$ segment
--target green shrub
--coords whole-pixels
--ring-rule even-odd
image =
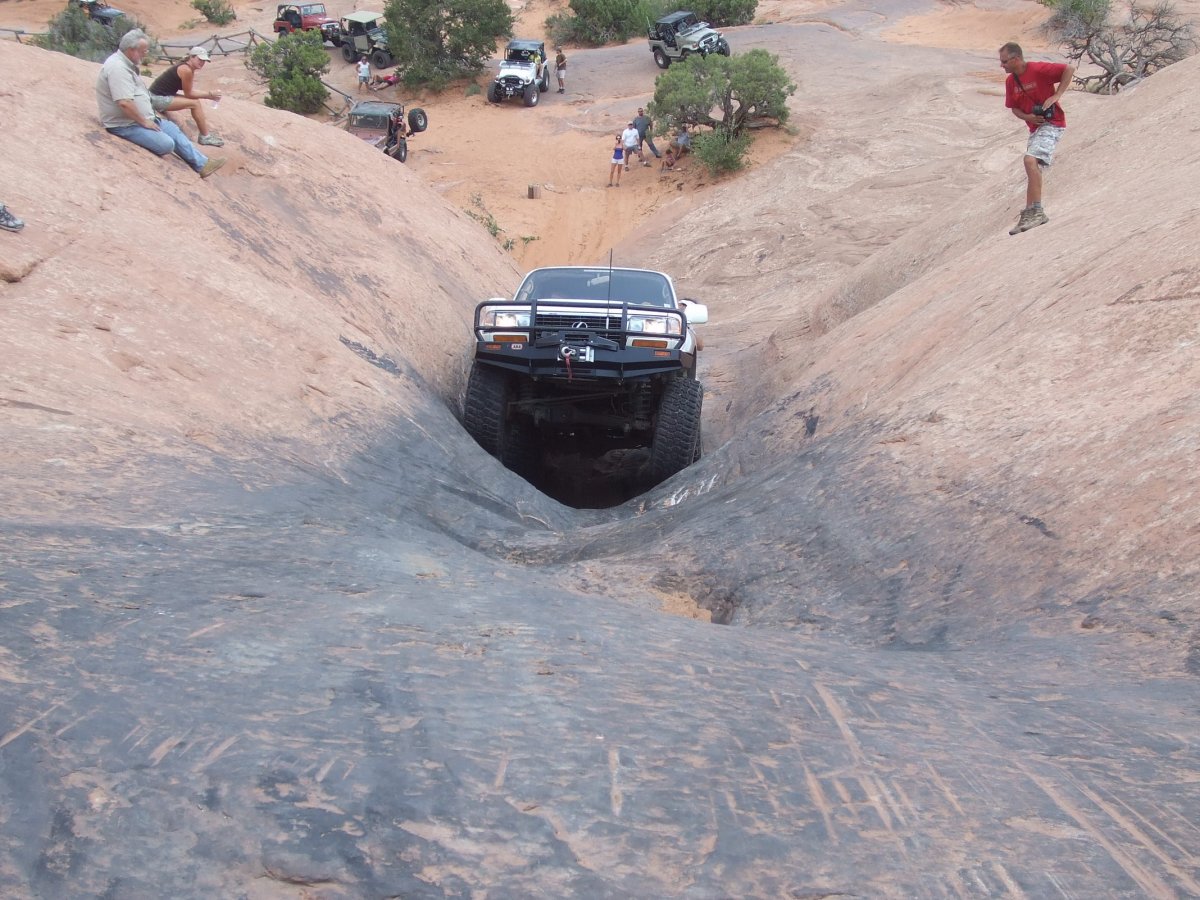
[[[387,0],[384,10],[389,49],[403,75],[404,84],[411,86],[425,85],[438,89],[455,79],[478,74],[494,54],[497,40],[512,33],[513,15],[505,0]]]
[[[192,0],[191,6],[202,14],[209,23],[220,25],[226,25],[236,20],[236,13],[228,0]]]
[[[552,43],[591,46],[625,42],[632,37],[645,35],[649,25],[663,14],[664,0],[570,0],[570,13],[559,13],[548,17],[545,24]]]
[[[115,19],[111,28],[91,19],[78,5],[68,5],[60,14],[50,20],[46,34],[35,37],[33,41],[37,47],[100,63],[118,49],[120,39],[128,32],[141,26],[134,17],[124,16]],[[150,59],[157,54],[157,43],[150,37]]]
[[[322,37],[318,31],[298,31],[291,34],[282,35],[273,43],[263,43],[256,46],[246,59],[245,65],[269,83],[269,91],[263,102],[269,107],[307,114],[317,112],[328,97],[328,92],[318,77],[329,69],[329,57],[324,47]]]
[[[695,135],[692,140],[694,154],[704,165],[710,174],[714,176],[742,169],[745,165],[745,155],[749,148],[751,141],[749,134],[734,135],[722,130]]]
[[[733,26],[747,24],[753,21],[756,10],[757,0],[697,0],[688,7],[695,12],[701,21],[705,21],[714,26]]]

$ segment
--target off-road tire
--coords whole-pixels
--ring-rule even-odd
[[[653,54],[656,65],[661,69],[666,69],[669,67],[671,60],[661,48],[655,48]]]
[[[468,381],[464,404],[464,427],[482,448],[492,456],[499,458],[503,449],[507,420],[507,409],[511,393],[511,379],[507,374],[495,368],[476,362],[473,366]]]
[[[537,81],[539,92],[548,92],[550,84],[549,72],[548,68],[544,71],[542,77]]]
[[[405,163],[408,155],[407,141],[402,138],[387,151],[387,155],[401,163]]]
[[[428,116],[422,108],[413,108],[408,113],[407,117],[410,130],[415,133],[423,133],[428,127]]]
[[[727,41],[721,40],[718,45],[717,52],[726,57],[730,57],[731,53],[730,46]]]
[[[348,63],[354,63],[356,60],[356,55],[354,47],[351,43],[343,43],[341,47],[341,55],[344,61]]]
[[[515,392],[511,375],[495,368],[475,362],[468,381],[464,405],[464,427],[482,448],[508,468],[523,477],[532,475],[537,462],[537,436],[532,422],[509,416],[509,404]]]
[[[393,65],[394,61],[391,55],[387,50],[377,49],[371,53],[371,64],[376,68],[387,68]]]
[[[673,379],[667,383],[660,401],[649,463],[649,475],[655,485],[685,468],[698,458],[701,436],[701,421],[703,397],[703,388],[700,382],[684,377]]]
[[[530,83],[524,87],[523,94],[523,102],[526,107],[533,107],[537,105],[540,97],[540,93],[536,83]]]
[[[498,103],[502,100],[500,86],[494,81],[487,87],[487,98],[489,102]]]

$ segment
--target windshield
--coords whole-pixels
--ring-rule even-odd
[[[685,33],[698,27],[700,23],[693,15],[680,21],[677,26],[678,33]]]
[[[326,7],[322,4],[311,4],[300,7],[304,16],[326,16]]]
[[[637,270],[586,268],[551,268],[532,271],[518,290],[515,301],[519,303],[528,303],[534,300],[561,299],[621,302],[671,308],[675,307],[674,293],[670,281],[661,273]]]

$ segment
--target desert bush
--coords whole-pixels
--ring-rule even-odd
[[[695,155],[704,165],[710,174],[714,176],[739,170],[745,166],[745,155],[749,148],[751,142],[749,134],[733,135],[723,129],[713,131],[696,135],[692,140],[693,151]]]
[[[495,51],[496,40],[512,34],[513,17],[509,6],[502,0],[390,0],[383,6],[390,51],[402,72],[404,83],[410,86],[425,85],[438,89],[455,79],[476,74],[482,70]]]
[[[302,114],[310,114],[319,110],[330,94],[318,77],[329,69],[329,58],[319,31],[298,31],[282,35],[273,43],[262,43],[256,46],[246,58],[245,65],[269,83],[269,91],[263,102],[269,107],[287,110]]]
[[[203,15],[207,22],[218,25],[226,25],[236,20],[236,12],[227,0],[192,0],[191,6]]]
[[[131,16],[123,16],[115,19],[111,27],[93,20],[77,5],[70,4],[59,14],[49,21],[47,34],[36,36],[33,42],[41,48],[96,62],[101,62],[118,49],[120,39],[129,31],[142,26]],[[157,54],[157,45],[151,36],[151,58]]]
[[[1075,81],[1086,90],[1102,93],[1116,93],[1122,86],[1148,76],[1195,53],[1199,47],[1193,23],[1181,17],[1169,0],[1150,6],[1133,5],[1124,10],[1124,19],[1115,22],[1110,0],[1043,0],[1054,11],[1045,28],[1064,45],[1066,56],[1077,64],[1085,60],[1100,70],[1076,76]]]
[[[787,98],[797,90],[776,57],[764,50],[755,49],[730,57],[713,54],[706,57],[693,56],[683,63],[674,65],[658,77],[651,112],[667,130],[673,131],[685,126],[703,126],[722,131],[732,137],[740,135],[750,119],[772,119],[782,125],[788,118]]]
[[[697,0],[686,7],[696,13],[699,18],[714,26],[733,26],[747,24],[753,21],[756,10],[757,0]]]
[[[662,15],[666,0],[570,0],[568,13],[559,13],[546,18],[546,30],[555,45],[570,44],[586,46],[600,46],[611,43],[620,43],[645,34],[649,24]]]

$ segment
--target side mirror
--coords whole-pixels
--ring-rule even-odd
[[[708,310],[705,304],[696,303],[695,301],[683,301],[684,307],[685,318],[689,325],[693,325],[704,324],[708,322]]]

